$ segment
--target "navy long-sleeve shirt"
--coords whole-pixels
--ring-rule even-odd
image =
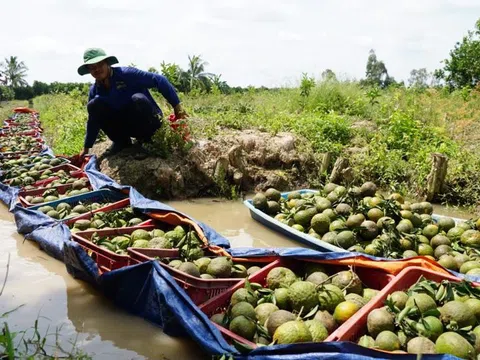
[[[151,103],[153,108],[161,115],[161,110],[147,89],[155,88],[161,93],[170,104],[174,107],[180,103],[177,93],[172,85],[165,76],[140,70],[132,67],[112,67],[113,72],[110,81],[110,88],[107,89],[101,85],[94,83],[90,88],[88,99],[89,101],[95,98],[100,98],[115,110],[120,110],[132,101],[132,95],[139,93],[144,94]],[[96,121],[88,118],[84,147],[88,149],[92,147],[98,135],[100,129]]]

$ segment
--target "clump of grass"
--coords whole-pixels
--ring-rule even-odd
[[[28,106],[28,102],[27,101],[17,100],[13,100],[15,101],[4,102],[0,101],[0,120],[3,124],[3,121],[13,114],[13,109],[17,107],[23,107]]]
[[[93,359],[77,347],[76,341],[70,342],[71,348],[65,349],[60,340],[61,328],[57,328],[54,332],[50,333],[48,327],[44,335],[40,333],[39,326],[39,319],[37,318],[31,328],[24,330],[15,332],[11,331],[7,319],[8,315],[16,311],[24,305],[18,307],[0,315],[0,358],[9,360],[20,359],[37,359],[41,360],[54,359],[87,360]],[[10,254],[8,254],[5,276],[0,291],[0,296],[2,295],[8,278],[10,263]],[[54,345],[49,345],[52,343],[51,338],[54,338]]]
[[[77,154],[83,149],[86,127],[87,115],[86,106],[87,96],[77,91],[67,94],[44,95],[34,98],[34,106],[36,110],[40,112],[40,118],[44,131],[44,136],[56,154],[72,155]]]

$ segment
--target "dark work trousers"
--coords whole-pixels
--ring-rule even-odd
[[[101,99],[97,98],[93,99],[87,104],[87,108],[89,116],[89,121],[94,121],[98,126],[109,138],[113,142],[118,145],[126,145],[132,142],[130,138],[136,138],[141,141],[149,141],[154,133],[161,126],[159,115],[156,114],[154,109],[146,96],[140,93],[137,93],[131,96],[131,101],[121,109],[114,109]]]

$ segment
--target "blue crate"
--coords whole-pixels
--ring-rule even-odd
[[[28,208],[36,211],[43,206],[50,206],[55,207],[61,203],[68,203],[73,207],[77,205],[81,202],[85,202],[87,201],[92,203],[95,202],[116,202],[128,198],[128,194],[118,191],[107,189],[101,189],[86,193],[75,196],[65,198],[49,202],[42,203]]]

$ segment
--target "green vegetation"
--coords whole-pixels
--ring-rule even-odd
[[[39,328],[39,322],[37,319],[31,328],[23,331],[13,332],[6,321],[0,325],[0,359],[35,359],[44,360],[51,359],[88,360],[93,359],[78,348],[75,342],[71,344],[71,349],[67,349],[61,346],[60,335],[61,329],[56,329],[56,332],[49,333],[48,330],[45,334],[41,334]],[[9,314],[2,314],[0,319],[4,318]]]
[[[450,204],[473,205],[480,201],[480,186],[476,178],[480,168],[479,154],[480,150],[476,137],[480,126],[480,92],[474,89],[449,92],[444,89],[389,88],[371,93],[374,88],[364,87],[357,83],[327,80],[317,83],[306,92],[301,89],[252,90],[243,94],[219,94],[183,95],[183,101],[190,116],[189,127],[194,138],[212,138],[224,129],[258,129],[272,133],[291,131],[308,140],[302,146],[317,153],[331,152],[335,156],[344,155],[348,156],[355,171],[356,182],[360,184],[368,179],[392,190],[416,195],[424,188],[426,179],[431,167],[431,152],[445,153],[449,158],[449,163],[445,195],[441,200]],[[71,94],[44,95],[34,99],[34,106],[40,113],[46,137],[56,153],[71,155],[79,152],[82,148],[87,116],[85,106],[87,95],[74,90]],[[159,140],[154,144],[164,157],[169,155],[164,142]],[[172,112],[160,96],[158,100],[165,114]],[[166,133],[158,134],[157,139],[167,139],[168,128]],[[178,146],[180,142],[172,136],[171,146]],[[321,175],[313,181],[323,182]]]

